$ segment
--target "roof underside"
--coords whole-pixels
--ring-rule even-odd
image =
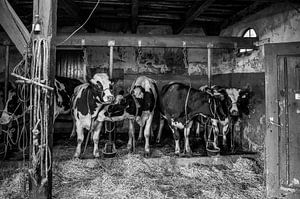
[[[206,35],[219,35],[221,29],[226,27],[240,20],[244,17],[252,14],[269,6],[274,3],[277,3],[281,0],[101,0],[92,16],[84,28],[88,32],[95,32],[95,29],[113,32],[129,32],[136,33],[138,25],[168,25],[172,28],[173,34],[179,34],[185,27],[202,28]],[[98,0],[58,0],[57,27],[72,26],[79,27],[86,19],[96,4]],[[33,0],[8,0],[25,25],[29,28],[32,21]]]

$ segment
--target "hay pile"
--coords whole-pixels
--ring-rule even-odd
[[[211,198],[216,199],[221,198],[225,199],[234,198],[242,199],[251,198],[265,198],[265,188],[262,173],[254,161],[247,159],[240,158],[234,163],[229,162],[225,164],[207,165],[203,165],[196,162],[188,166],[179,166],[176,162],[175,157],[164,156],[158,159],[146,159],[142,156],[138,154],[135,155],[129,154],[110,159],[85,159],[81,160],[69,159],[55,161],[53,167],[53,198],[75,198],[79,199],[96,198],[205,198]],[[4,186],[7,187],[12,187],[17,180],[18,173],[1,182],[0,193],[0,198]],[[6,192],[4,196],[8,196]]]

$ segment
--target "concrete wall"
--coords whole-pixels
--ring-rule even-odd
[[[259,39],[265,39],[270,38],[270,42],[272,43],[289,42],[293,42],[300,41],[300,16],[299,7],[297,11],[292,5],[287,2],[283,3],[276,4],[257,13],[248,17],[233,25],[221,31],[221,36],[242,36],[243,32],[250,27],[255,29],[255,30],[258,35]]]
[[[220,36],[241,36],[247,28],[253,28],[256,32],[260,40],[269,39],[271,43],[292,42],[300,41],[300,14],[299,10],[297,11],[291,4],[287,3],[282,3],[276,4],[257,13],[243,19],[239,22],[221,31]],[[263,46],[247,55],[242,55],[237,58],[237,64],[238,68],[233,71],[238,73],[241,68],[246,73],[244,78],[250,77],[252,76],[258,82],[253,89],[255,93],[253,100],[252,98],[253,109],[250,117],[244,120],[244,127],[242,130],[243,144],[244,150],[262,151],[264,146],[265,126],[266,126],[265,119],[265,103],[264,80],[264,68],[263,61],[264,57],[263,52]]]

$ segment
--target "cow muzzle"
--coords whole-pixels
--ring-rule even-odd
[[[114,98],[115,99],[113,95],[107,95],[109,96],[104,96],[103,100],[107,103],[111,103],[114,102]]]
[[[231,115],[234,116],[238,116],[238,111],[237,110],[233,110],[232,112],[231,110]]]

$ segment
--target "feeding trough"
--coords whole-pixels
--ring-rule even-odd
[[[216,146],[214,146],[214,142],[210,141],[207,141],[206,148],[208,157],[209,156],[216,156],[220,154],[220,148]]]

